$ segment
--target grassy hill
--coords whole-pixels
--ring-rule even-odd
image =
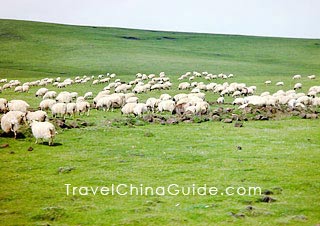
[[[229,124],[212,120],[200,123],[181,122],[175,125],[142,122],[139,118],[122,116],[119,110],[105,112],[92,109],[89,116],[68,117],[65,124],[80,127],[69,129],[58,128],[54,146],[36,144],[29,128],[25,126],[20,129],[22,135],[16,140],[0,132],[0,225],[316,225],[320,223],[319,173],[320,151],[320,119],[305,120],[295,116],[266,121],[245,121],[242,128],[235,127],[233,122]],[[96,75],[108,72],[117,74],[117,78],[127,82],[135,77],[136,73],[157,73],[164,71],[173,83],[172,89],[164,91],[172,95],[179,93],[177,77],[188,71],[207,71],[214,74],[233,73],[234,77],[227,80],[217,79],[216,83],[231,82],[241,82],[257,86],[257,94],[267,91],[274,92],[280,88],[273,84],[277,81],[284,81],[283,90],[291,90],[296,80],[292,80],[292,75],[301,74],[302,92],[307,92],[310,86],[319,85],[320,67],[320,40],[276,38],[149,31],[113,28],[72,26],[24,21],[0,20],[0,78],[18,79],[24,82],[47,77],[73,78],[77,75]],[[123,184],[136,186],[167,187],[172,184],[187,188],[204,186],[217,187],[220,192],[216,195],[134,195],[130,196],[93,194],[85,195],[67,195],[65,183],[76,187],[87,186],[99,187]],[[42,99],[34,95],[38,87],[31,87],[29,93],[15,93],[11,88],[0,93],[1,98],[25,100],[35,109]],[[76,91],[81,95],[90,90],[96,95],[106,84],[93,85],[89,84],[77,84],[61,89],[48,85],[48,89],[58,91]],[[264,194],[227,196],[224,189],[230,187],[247,189],[251,186],[261,187]],[[151,96],[158,98],[162,91],[153,91],[138,95],[140,102]],[[206,91],[206,100],[215,101],[219,95]],[[211,106],[212,111],[223,108],[237,108],[228,104]],[[311,81],[306,75],[314,74],[318,77]],[[264,80],[273,80],[270,86],[265,85]],[[172,117],[167,114],[158,114],[162,117]],[[195,80],[207,82],[202,77]],[[202,120],[195,115],[195,122]]]
[[[312,74],[320,72],[319,60],[320,56],[320,40],[254,37],[244,36],[203,34],[149,31],[113,28],[72,26],[24,21],[0,20],[0,75],[6,74],[18,77],[32,75],[54,75],[65,74],[69,76],[77,74],[96,74],[112,71],[122,75],[132,75],[138,72],[153,73],[164,71],[169,74],[176,75],[192,70],[231,73],[249,76],[288,76],[294,74]]]

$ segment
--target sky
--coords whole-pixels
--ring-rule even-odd
[[[263,36],[307,38],[320,38],[320,0],[0,0],[0,18],[5,19],[16,19],[47,22],[77,25],[100,26],[144,29],[152,30],[192,32],[226,34],[233,34]]]

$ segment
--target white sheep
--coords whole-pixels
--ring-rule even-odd
[[[175,108],[175,102],[172,100],[166,100],[159,102],[158,106],[158,110],[159,112],[168,111],[172,113]]]
[[[139,98],[134,96],[135,97],[129,97],[127,100],[126,98],[126,103],[138,103]]]
[[[36,138],[36,142],[34,143],[38,143],[38,139],[47,139],[49,145],[53,145],[53,140],[56,134],[56,132],[55,128],[53,124],[49,122],[42,122],[32,121],[31,126],[32,133],[35,138]]]
[[[28,122],[32,122],[33,120],[37,121],[42,122],[46,121],[47,117],[48,117],[46,112],[41,110],[39,110],[34,112],[28,111],[26,114],[26,118]]]
[[[42,100],[39,105],[39,108],[42,110],[46,110],[51,109],[51,108],[55,103],[56,105],[56,101],[53,99],[44,99],[46,100]]]
[[[76,104],[76,110],[79,114],[80,115],[81,113],[85,113],[86,111],[88,117],[90,113],[90,103],[86,101],[78,101]]]
[[[8,110],[8,101],[4,98],[0,98],[0,113],[6,113]]]
[[[67,114],[67,105],[64,103],[58,103],[54,104],[51,108],[52,115],[53,117],[57,117],[59,115],[65,119],[65,115]]]
[[[223,104],[224,102],[224,97],[219,97],[216,102],[219,104]]]
[[[67,110],[66,114],[70,116],[73,116],[74,117],[77,110],[77,106],[76,103],[69,103],[65,104],[67,105]]]
[[[142,114],[148,111],[148,108],[146,104],[144,103],[139,103],[137,104],[136,104],[133,110],[133,113],[137,116],[139,116],[144,115]]]
[[[91,92],[86,92],[84,95],[84,99],[91,99],[93,97],[93,93]]]
[[[269,80],[265,81],[266,86],[267,85],[270,85],[272,82]]]
[[[234,105],[243,105],[244,103],[244,98],[238,98],[234,99],[235,100],[231,103]]]
[[[41,97],[44,96],[47,91],[48,93],[48,89],[46,88],[41,88],[36,92],[35,96],[37,97]]]
[[[9,133],[11,130],[14,134],[14,138],[16,138],[18,129],[19,129],[22,123],[26,121],[25,116],[25,112],[17,111],[10,111],[8,112],[2,116],[1,121],[1,128],[5,133]]]
[[[282,81],[278,82],[277,81],[276,86],[284,86],[284,82],[280,82]]]
[[[56,101],[62,103],[70,103],[72,101],[73,97],[74,96],[70,95],[72,94],[66,91],[62,91],[64,92],[60,92],[56,98]]]
[[[291,78],[294,79],[301,79],[301,75],[295,75]]]
[[[161,94],[159,98],[161,100],[169,100],[173,98],[168,94],[164,93],[166,94]]]
[[[151,97],[152,98],[148,98],[146,102],[147,107],[153,112],[155,112],[155,110],[158,106],[158,105],[161,100],[159,99],[158,99]]]
[[[315,75],[306,76],[310,79],[315,79],[317,77]]]
[[[58,94],[54,91],[48,91],[43,95],[43,99],[54,99],[57,95]]]
[[[9,111],[18,111],[25,112],[25,114],[30,106],[28,103],[22,100],[11,100],[10,102],[9,100],[8,107]]]
[[[302,88],[302,84],[300,83],[296,83],[294,86],[294,90],[301,89]]]
[[[136,103],[128,103],[124,105],[121,109],[121,114],[127,114],[125,115],[134,114],[134,107],[138,104]]]

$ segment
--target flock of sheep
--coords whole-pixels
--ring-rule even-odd
[[[173,84],[168,76],[162,71],[159,75],[149,74],[149,75],[138,73],[132,81],[124,82],[113,74],[94,76],[77,76],[73,79],[69,78],[63,80],[59,77],[54,79],[50,78],[27,82],[22,84],[17,80],[0,79],[0,92],[5,93],[7,89],[11,89],[17,92],[31,92],[31,87],[39,87],[33,95],[41,101],[38,106],[39,110],[32,111],[29,104],[23,100],[8,100],[4,98],[0,98],[1,127],[5,133],[13,132],[15,139],[20,126],[24,123],[30,126],[33,135],[36,139],[36,144],[39,139],[45,139],[49,141],[49,145],[53,145],[53,139],[56,133],[55,125],[48,121],[48,113],[51,113],[52,117],[75,117],[76,114],[85,114],[88,116],[92,108],[105,111],[113,110],[119,107],[122,114],[140,116],[147,112],[170,112],[171,114],[186,115],[203,115],[208,113],[210,109],[210,105],[206,100],[206,93],[210,92],[218,94],[217,104],[224,104],[226,95],[233,98],[232,105],[238,105],[238,109],[243,109],[249,106],[277,106],[284,105],[291,109],[304,109],[310,106],[320,107],[320,97],[316,96],[320,93],[320,86],[314,86],[310,87],[307,94],[296,92],[303,87],[301,83],[296,83],[291,90],[286,91],[280,90],[272,94],[269,92],[264,92],[259,95],[255,94],[257,90],[256,86],[248,86],[244,83],[223,81],[234,77],[232,73],[228,75],[224,74],[215,75],[207,72],[188,72],[182,75],[178,79],[179,83],[177,87],[182,92],[172,96],[164,92],[171,89]],[[81,97],[77,92],[62,91],[58,92],[49,89],[50,86],[65,89],[71,89],[74,84],[90,84],[93,91],[84,93]],[[140,102],[138,94],[154,91],[152,90],[162,90],[163,93],[158,97],[150,97],[144,102]],[[107,83],[105,87],[95,95],[95,85]],[[199,77],[204,78],[208,83],[194,81]],[[291,79],[296,80],[301,79],[301,75],[294,75]],[[307,79],[316,79],[316,75],[310,75]],[[276,86],[283,86],[284,82],[277,82]],[[264,81],[267,86],[271,84],[271,81]],[[218,79],[223,82],[218,83]]]

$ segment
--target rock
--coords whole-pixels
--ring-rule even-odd
[[[232,123],[232,119],[227,118],[222,121],[225,123]]]
[[[9,144],[7,143],[0,145],[0,148],[5,148],[9,147]]]
[[[169,124],[178,124],[178,120],[175,118],[170,118],[168,119],[167,119],[166,123]]]
[[[269,196],[265,196],[261,198],[260,197],[260,202],[265,202],[269,203],[274,202],[277,200]]]
[[[30,146],[27,150],[28,151],[33,151],[33,147]]]
[[[212,118],[213,121],[220,121],[221,120],[219,115],[213,115]]]
[[[237,122],[233,125],[236,127],[243,127],[243,123],[239,122]]]
[[[147,115],[145,115],[143,116],[143,120],[150,123],[154,121],[154,119],[153,115],[149,114]]]
[[[309,119],[317,119],[318,117],[318,115],[314,113],[310,114],[306,114],[306,117],[304,118]]]
[[[270,190],[267,189],[263,191],[262,194],[267,195],[271,195],[274,193]]]
[[[242,147],[241,146],[237,146],[237,150],[242,150]]]
[[[79,125],[74,121],[73,121],[69,123],[68,127],[71,128],[79,128]]]
[[[66,126],[65,120],[57,119],[56,122],[57,126],[61,128],[68,128],[67,124]]]

